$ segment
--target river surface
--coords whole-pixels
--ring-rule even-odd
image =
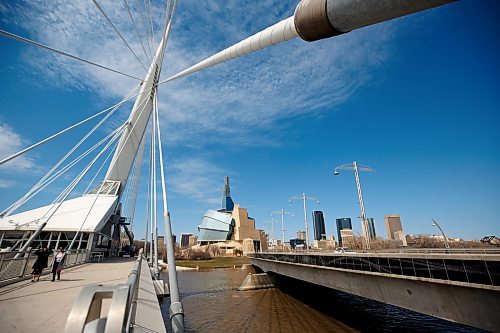
[[[280,278],[280,287],[253,291],[236,291],[250,271],[237,269],[218,269],[209,271],[186,271],[178,273],[180,292],[185,314],[186,332],[313,332],[483,332],[466,326],[456,324],[377,302],[290,279]],[[171,332],[168,320],[168,308],[170,300],[166,299],[162,305],[162,311],[167,328]],[[165,272],[161,277],[166,281],[168,276]]]

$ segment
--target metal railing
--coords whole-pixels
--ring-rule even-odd
[[[382,255],[373,256],[350,254],[314,254],[302,253],[298,254],[284,253],[256,253],[248,256],[258,259],[262,259],[297,264],[302,264],[327,267],[344,270],[389,274],[393,275],[426,278],[459,282],[496,286],[500,286],[500,260],[486,260],[479,258],[460,258],[452,257],[449,259],[444,258],[422,257],[421,256],[413,258],[407,256],[398,258],[394,256],[386,257]]]
[[[487,247],[485,248],[447,248],[405,248],[389,249],[369,250],[359,250],[361,249],[352,250],[352,253],[367,253],[382,254],[397,253],[420,254],[500,254],[500,247]],[[292,250],[287,253],[315,253],[313,254],[322,253],[335,253],[335,250],[317,249],[309,249],[307,250]],[[279,251],[268,250],[264,253],[272,253],[283,252]]]
[[[22,252],[14,251],[7,251],[5,252],[0,252],[0,284],[6,284],[15,282],[31,275],[33,265],[37,258],[34,254],[34,251],[26,251]],[[88,250],[78,250],[74,252],[67,253],[64,265],[66,267],[74,266],[88,261]],[[52,266],[54,255],[49,256],[48,269]],[[21,252],[22,255],[17,258],[14,257]]]
[[[71,310],[65,328],[65,333],[82,332],[129,332],[131,325],[131,321],[135,307],[134,305],[137,298],[140,274],[143,256],[141,248],[138,257],[128,278],[126,283],[108,286],[94,285],[85,286],[80,293]],[[101,311],[103,307],[103,301],[110,298],[109,309],[106,315],[102,316]]]
[[[381,250],[367,251],[367,253],[400,253],[437,254],[496,254],[500,254],[500,247],[492,248],[494,247],[488,248],[490,247],[486,248],[409,248],[393,249]]]

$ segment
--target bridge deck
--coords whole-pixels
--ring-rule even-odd
[[[51,282],[51,274],[42,276],[38,282],[23,281],[0,288],[0,331],[4,333],[17,332],[63,332],[67,318],[71,310],[73,303],[83,287],[90,284],[108,284],[125,283],[128,275],[132,269],[135,259],[110,258],[100,263],[87,264],[63,270],[60,281]]]

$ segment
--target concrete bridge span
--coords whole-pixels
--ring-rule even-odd
[[[491,331],[497,331],[500,326],[500,255],[449,255],[376,254],[372,253],[360,254],[323,254],[257,253],[252,255],[252,264],[266,271],[327,287],[447,320]]]

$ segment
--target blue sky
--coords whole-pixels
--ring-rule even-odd
[[[321,200],[321,205],[309,202],[308,219],[312,208],[324,210],[327,234],[336,234],[333,223],[337,217],[352,217],[355,231],[361,233],[359,207],[353,173],[346,171],[336,178],[331,174],[335,167],[355,160],[376,169],[378,173],[360,173],[367,215],[374,218],[378,235],[386,237],[383,215],[400,213],[404,231],[410,234],[437,234],[430,220],[434,217],[451,237],[476,238],[500,232],[497,214],[500,201],[500,44],[498,37],[500,7],[496,1],[476,1],[468,0],[354,31],[335,38],[309,43],[296,39],[163,85],[159,90],[161,120],[167,161],[167,183],[174,233],[195,232],[205,209],[219,208],[224,176],[229,175],[233,200],[247,208],[259,227],[270,231],[270,213],[285,208],[296,216],[285,216],[286,238],[294,237],[297,230],[304,228],[301,202],[288,203],[289,198],[304,192]],[[93,67],[0,36],[0,159],[69,125],[116,103],[137,83],[133,80]],[[0,2],[0,25],[3,29],[133,75],[144,76],[144,70],[91,2],[52,1],[48,3]],[[293,14],[296,1],[263,1],[255,2],[181,0],[178,6],[163,67],[162,78],[167,77]],[[0,207],[6,207],[29,189],[92,125],[78,129],[0,168]],[[144,58],[140,43],[131,27],[126,9],[111,2],[99,1],[137,54]],[[76,173],[71,173],[26,204],[26,209],[49,203]],[[134,228],[137,238],[144,234],[145,186],[141,184]],[[102,137],[127,117],[131,105],[127,104],[95,137]],[[161,26],[164,3],[153,1],[154,30]],[[141,20],[137,1],[129,1],[139,27]],[[74,196],[85,189],[86,185],[78,188]]]

